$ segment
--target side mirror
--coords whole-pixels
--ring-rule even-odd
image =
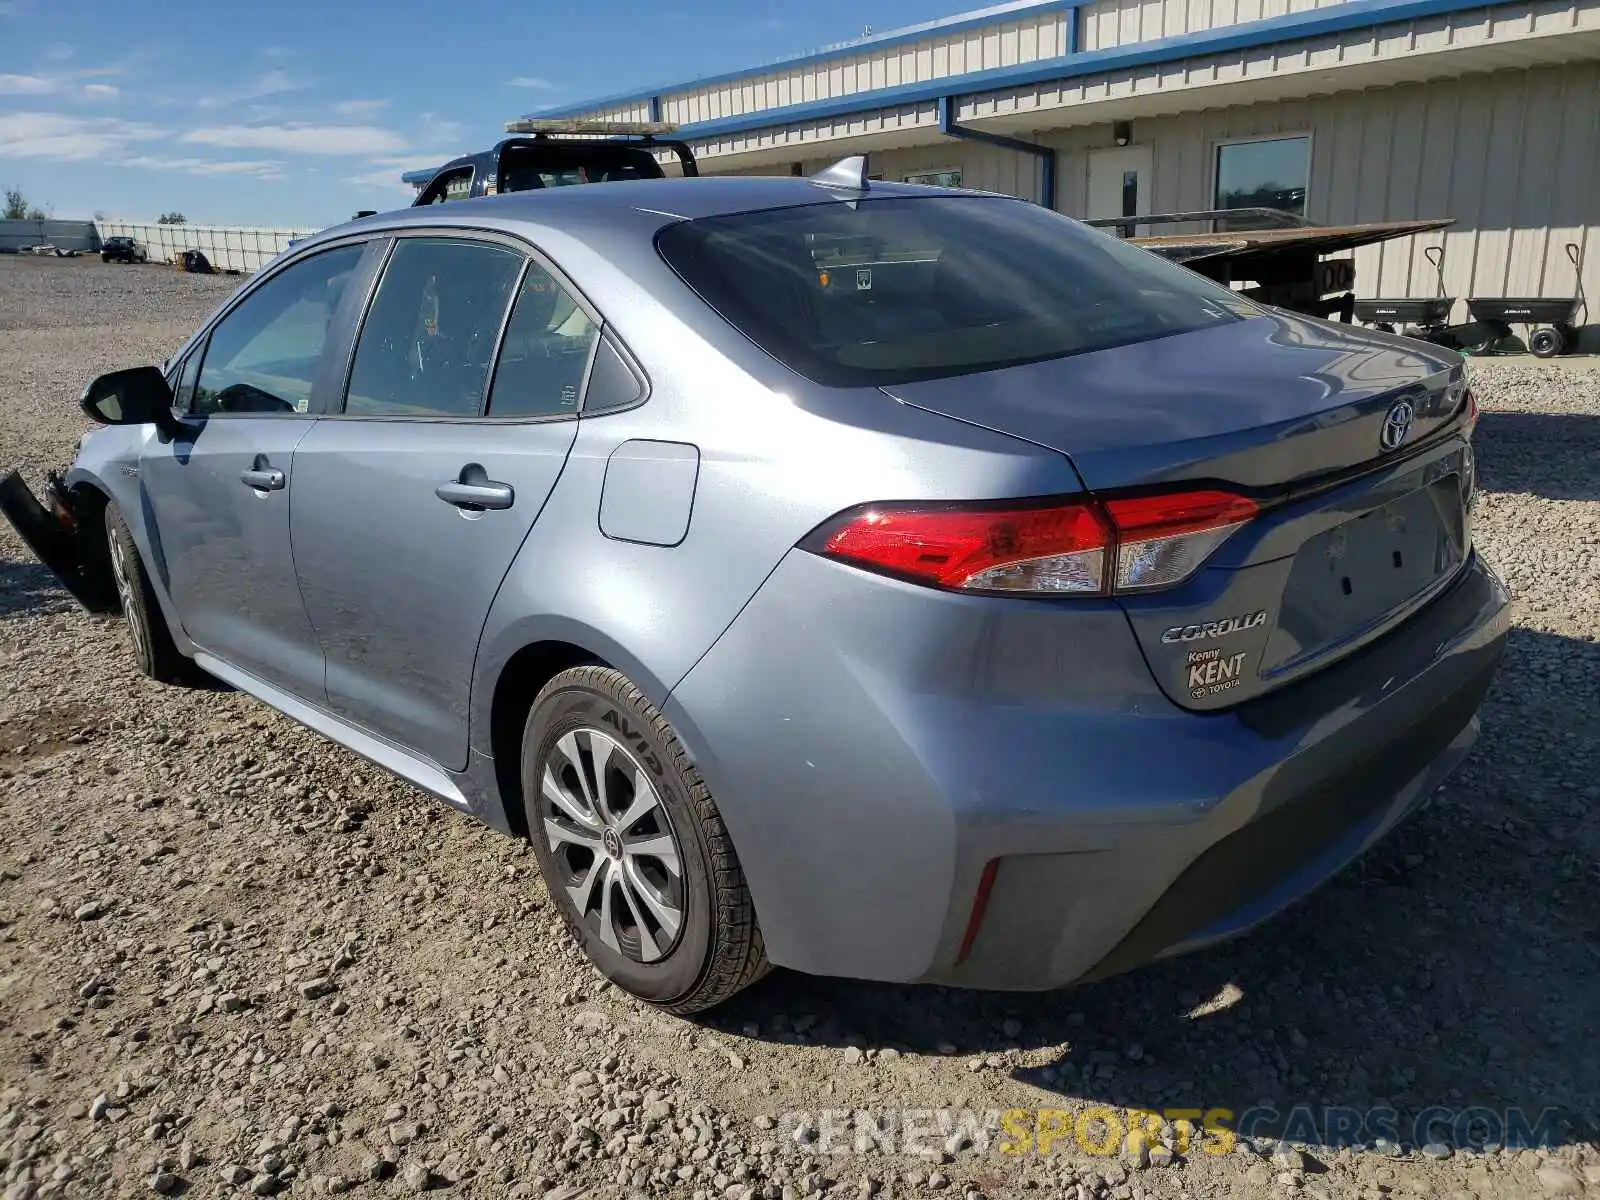
[[[172,413],[173,394],[165,377],[157,366],[145,366],[111,372],[98,377],[85,388],[79,406],[92,419],[107,425],[135,425],[153,423],[165,435],[171,437],[181,426]]]

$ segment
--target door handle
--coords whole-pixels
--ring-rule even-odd
[[[488,479],[484,469],[480,464],[472,463],[463,467],[458,478],[435,487],[435,495],[441,500],[466,511],[503,510],[513,506],[515,494],[510,484]]]
[[[261,491],[271,491],[282,490],[286,485],[286,475],[282,470],[263,466],[257,466],[241,472],[240,479],[243,484]]]

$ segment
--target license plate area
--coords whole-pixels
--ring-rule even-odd
[[[1268,642],[1261,671],[1264,678],[1287,671],[1407,609],[1448,579],[1465,560],[1467,536],[1459,476],[1452,473],[1313,537],[1298,550],[1284,592],[1276,626]]]

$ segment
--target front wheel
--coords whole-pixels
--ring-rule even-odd
[[[602,975],[637,998],[673,1013],[686,1014],[712,1008],[761,977],[768,969],[760,931],[736,853],[711,794],[669,724],[622,672],[590,665],[561,672],[538,694],[526,723],[522,749],[522,783],[527,829],[548,890],[580,945]]]
[[[139,670],[159,682],[189,686],[203,685],[207,679],[195,664],[177,649],[160,608],[135,542],[115,503],[109,503],[104,511],[111,572]]]

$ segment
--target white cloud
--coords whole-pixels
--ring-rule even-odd
[[[64,161],[117,157],[129,143],[160,139],[168,132],[156,126],[107,118],[88,119],[60,113],[38,112],[0,113],[0,158],[36,158]]]
[[[198,104],[205,108],[225,107],[256,99],[304,89],[310,85],[306,81],[300,80],[279,69],[272,69],[237,87],[201,97]]]
[[[353,99],[340,102],[334,105],[335,111],[342,115],[358,117],[374,115],[389,105],[390,101],[386,99]]]
[[[57,81],[45,77],[19,74],[0,74],[0,94],[25,95],[47,94],[56,91],[59,85]]]
[[[195,158],[169,158],[140,155],[121,160],[118,165],[170,172],[178,172],[204,176],[239,175],[263,179],[283,179],[282,163],[275,160],[242,161],[234,160],[211,160]]]
[[[432,112],[424,112],[419,115],[419,122],[421,129],[421,140],[430,145],[455,139],[463,130],[459,122],[440,117]]]
[[[233,149],[250,149],[302,154],[356,155],[378,155],[407,149],[406,140],[392,130],[372,125],[322,125],[285,124],[281,125],[228,125],[195,129],[184,134],[181,139],[185,143],[211,145]]]
[[[81,79],[108,73],[102,70],[74,72],[66,75],[36,75],[13,73],[0,74],[0,95],[66,95],[91,100],[102,100],[114,98],[119,95],[119,89],[112,85],[100,83],[82,83]]]
[[[405,172],[436,167],[457,156],[454,152],[445,152],[434,155],[403,155],[379,157],[371,160],[366,171],[346,178],[348,183],[363,187],[397,191],[409,196],[414,195],[414,189],[399,178]]]
[[[508,86],[520,88],[539,90],[553,90],[558,86],[551,81],[541,77],[519,76],[508,80]]]

